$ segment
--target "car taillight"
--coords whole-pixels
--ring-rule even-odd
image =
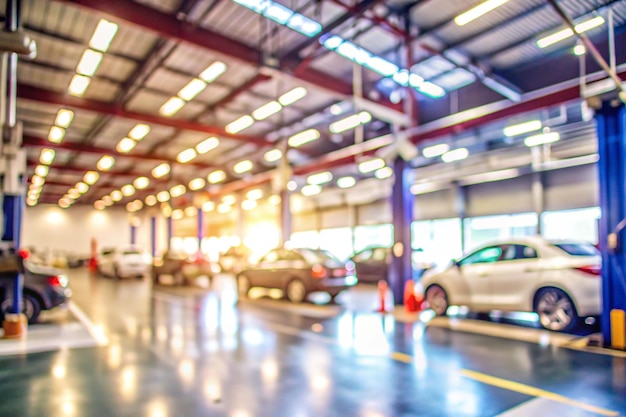
[[[334,270],[333,271],[333,276],[336,277],[343,277],[347,275],[347,270],[344,268],[338,268]]]
[[[22,258],[24,260],[28,259],[30,256],[30,251],[27,249],[19,249],[18,254],[18,256]]]
[[[61,276],[49,276],[47,280],[49,285],[54,286],[63,286],[67,285],[67,277]]]
[[[601,266],[597,265],[591,265],[587,266],[573,268],[579,271],[584,272],[591,275],[597,276],[601,275]]]
[[[325,278],[327,274],[327,270],[321,265],[317,264],[312,267],[312,274],[313,278]]]

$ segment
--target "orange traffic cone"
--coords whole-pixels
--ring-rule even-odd
[[[379,298],[379,308],[376,312],[382,313],[386,313],[385,299],[387,291],[388,286],[386,281],[382,280],[380,280],[377,285]]]
[[[418,312],[418,304],[415,296],[414,289],[414,283],[412,279],[406,281],[404,292],[404,301],[405,311],[409,313]]]

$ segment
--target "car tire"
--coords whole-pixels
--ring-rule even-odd
[[[251,287],[250,281],[248,277],[242,274],[237,276],[237,291],[240,298],[247,298]]]
[[[556,288],[550,287],[541,289],[536,293],[534,301],[534,310],[539,317],[539,322],[542,327],[548,330],[562,332],[566,332],[571,330],[578,324],[579,320],[575,305],[570,297],[563,290]]]
[[[447,294],[445,290],[441,286],[437,285],[431,285],[426,291],[426,296],[425,298],[429,305],[431,309],[435,312],[437,316],[445,316],[449,305]]]
[[[285,290],[286,298],[293,303],[302,303],[306,298],[307,294],[307,290],[305,284],[301,280],[297,279],[292,279],[288,284]]]
[[[28,323],[35,323],[38,319],[42,309],[41,301],[33,294],[26,292],[23,295],[23,311],[26,316]]]

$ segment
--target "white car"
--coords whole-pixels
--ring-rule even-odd
[[[126,248],[104,249],[98,258],[98,270],[100,274],[117,278],[136,277],[141,278],[150,272],[152,265],[152,261],[151,256],[139,248],[135,247],[124,247]]]
[[[445,315],[449,305],[463,305],[473,311],[486,312],[494,310],[536,312],[543,328],[556,331],[568,331],[577,324],[579,317],[595,316],[601,314],[601,259],[599,251],[589,243],[566,241],[549,241],[540,237],[527,237],[495,242],[481,247],[443,270],[433,270],[426,272],[422,279],[426,300],[437,315]]]

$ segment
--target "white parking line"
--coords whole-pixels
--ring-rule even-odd
[[[96,341],[98,346],[105,346],[109,344],[109,340],[104,333],[103,329],[99,326],[95,325],[76,303],[70,301],[69,305],[69,309],[80,322],[85,326],[87,330]]]

